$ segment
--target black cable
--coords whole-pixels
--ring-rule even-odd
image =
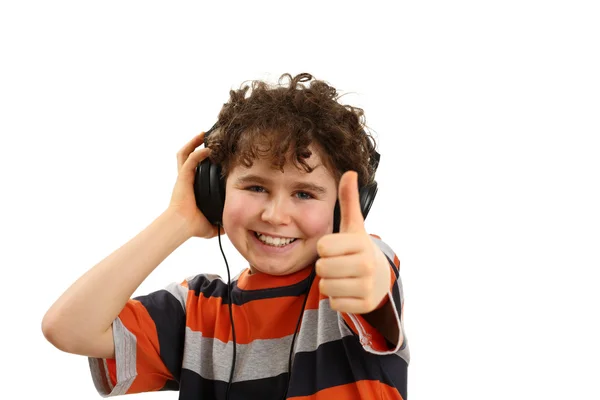
[[[232,383],[235,369],[236,355],[236,338],[233,318],[232,311],[232,304],[233,302],[231,288],[231,279],[229,267],[224,253],[222,248],[221,241],[220,232],[222,225],[217,224],[219,246],[222,254],[225,261],[228,277],[228,293],[229,309],[229,313],[232,330],[233,347],[232,364],[229,381],[227,387],[226,395],[226,399],[229,399],[230,388]]]
[[[284,394],[282,398],[284,400],[286,399],[289,388],[289,386],[291,379],[291,370],[294,344],[299,330],[299,328],[305,308],[314,277],[315,277],[315,269],[314,266],[309,277],[308,287],[306,293],[300,314],[297,323],[291,345],[290,350],[288,364],[288,379]]]

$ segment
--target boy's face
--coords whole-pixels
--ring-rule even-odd
[[[319,238],[333,231],[333,212],[337,196],[337,184],[331,172],[321,163],[321,159],[314,147],[310,146],[312,154],[306,161],[314,169],[310,174],[289,162],[284,167],[284,172],[272,167],[270,161],[263,158],[257,158],[249,169],[240,164],[231,169],[226,182],[226,196],[223,217],[223,225],[231,242],[249,263],[252,273],[258,271],[272,275],[287,275],[300,270],[314,262],[317,257],[316,245]]]

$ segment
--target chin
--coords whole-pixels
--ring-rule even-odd
[[[272,260],[268,260],[262,263],[260,259],[251,259],[250,266],[252,272],[259,272],[275,276],[284,276],[293,274],[302,270],[314,264],[316,257],[308,257],[304,260],[298,259],[292,263],[286,263],[286,264]]]
[[[298,266],[294,266],[283,268],[280,266],[265,266],[258,263],[254,263],[250,266],[252,273],[258,272],[270,275],[277,276],[283,276],[292,274],[299,271],[303,269],[308,265],[300,267]]]

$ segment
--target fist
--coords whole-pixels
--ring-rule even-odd
[[[390,267],[382,252],[371,239],[364,226],[364,219],[361,212],[358,188],[358,174],[353,171],[348,171],[341,177],[338,196],[340,207],[340,231],[336,233],[323,236],[317,243],[317,251],[320,257],[316,263],[316,274],[320,277],[319,288],[322,293],[330,298],[330,305],[335,311],[358,314],[365,314],[374,311],[388,293],[391,282]]]

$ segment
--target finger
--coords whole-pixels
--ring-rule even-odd
[[[336,234],[331,234],[325,235],[318,240],[317,245],[317,251],[320,257],[333,257],[353,254],[364,250],[365,246],[365,235],[358,235],[354,233],[338,233]]]
[[[193,151],[203,143],[205,135],[205,132],[201,132],[201,133],[193,138],[180,149],[177,153],[177,164],[178,172],[189,156]]]
[[[187,159],[181,167],[179,171],[179,176],[182,180],[191,182],[195,179],[196,168],[200,162],[210,155],[211,149],[209,148],[199,148],[190,154]]]
[[[367,261],[365,257],[360,254],[354,254],[352,255],[348,255],[336,257],[320,258],[315,262],[315,271],[318,276],[325,279],[352,278],[362,277],[370,275],[374,267]]]
[[[367,299],[361,298],[333,297],[329,299],[331,309],[335,310],[335,311],[347,313],[360,314],[368,312],[374,308],[368,303]]]
[[[338,194],[340,209],[340,232],[364,232],[364,219],[361,211],[358,188],[358,174],[354,171],[348,171],[342,175],[339,185],[339,194]]]
[[[362,298],[366,293],[370,293],[369,290],[366,279],[356,278],[341,278],[339,279],[321,279],[319,283],[319,289],[322,294],[331,297],[339,297]]]

